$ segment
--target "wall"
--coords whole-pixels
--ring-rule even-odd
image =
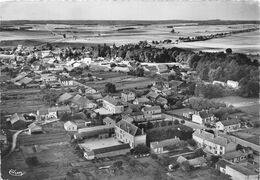
[[[116,156],[128,153],[129,151],[130,153],[130,149],[124,149],[120,150],[109,152],[104,153],[100,154],[95,154],[95,157],[100,158],[107,157]]]
[[[192,121],[198,123],[199,124],[203,124],[203,121],[201,117],[195,114],[193,114],[192,117]]]
[[[146,134],[144,134],[142,135],[136,136],[134,140],[134,147],[135,147],[140,144],[142,144],[146,145]]]
[[[231,176],[233,180],[249,180],[249,178],[245,175],[233,169],[228,166],[226,166],[226,174],[230,175]],[[250,179],[251,180],[258,180],[258,179],[257,175],[252,175]]]

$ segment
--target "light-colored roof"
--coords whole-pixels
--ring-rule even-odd
[[[180,164],[181,164],[186,161],[188,160],[184,157],[183,156],[179,156],[176,161]]]
[[[251,175],[258,175],[258,173],[252,170],[237,164],[227,164],[229,165],[225,165],[237,171],[238,172],[248,176]]]
[[[197,129],[193,134],[193,136],[195,136],[208,141],[213,143],[216,144],[220,145],[225,147],[229,143],[227,139],[223,137],[219,136],[215,137],[215,135],[211,133],[207,132],[203,130]]]
[[[109,102],[109,103],[115,105],[113,106],[117,106],[120,105],[119,101],[118,101],[110,96],[108,94],[107,96],[103,98],[103,100]]]
[[[17,83],[23,84],[27,84],[33,81],[33,79],[26,77],[25,77],[22,79]]]
[[[159,106],[153,106],[149,107],[147,106],[143,108],[143,111],[147,111],[156,110],[161,110],[161,107]]]
[[[157,141],[158,142],[153,142],[150,144],[151,148],[157,148],[164,147],[168,146],[175,145],[175,144],[180,142],[180,139],[178,138],[170,138],[172,139],[167,139],[159,142]]]
[[[65,92],[67,93],[62,94],[58,99],[58,102],[63,102],[67,100],[68,100],[73,97],[73,95],[69,93]]]

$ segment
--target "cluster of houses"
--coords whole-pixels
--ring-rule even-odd
[[[230,80],[229,79],[226,83],[221,81],[213,81],[212,84],[215,85],[220,85],[224,87],[228,87],[234,89],[239,89],[239,82]]]

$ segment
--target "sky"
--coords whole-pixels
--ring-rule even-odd
[[[0,15],[3,20],[206,20],[211,19],[234,20],[260,20],[260,0],[182,0],[73,0],[40,0],[23,0],[16,1],[8,0],[0,0]]]

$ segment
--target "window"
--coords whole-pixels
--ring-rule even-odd
[[[220,150],[220,155],[222,155],[223,154]]]
[[[220,150],[223,150],[223,148],[224,147],[220,146]]]

